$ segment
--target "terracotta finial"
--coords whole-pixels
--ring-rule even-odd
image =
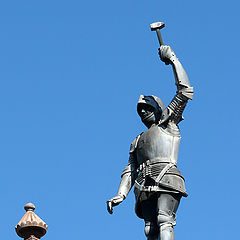
[[[26,211],[25,215],[22,218],[18,224],[16,225],[15,229],[19,237],[26,239],[24,240],[39,239],[45,235],[48,227],[46,223],[34,213],[35,208],[34,204],[30,203],[29,203],[25,205],[24,208]]]
[[[24,208],[26,211],[34,211],[35,209],[35,205],[33,203],[29,203],[25,205]]]

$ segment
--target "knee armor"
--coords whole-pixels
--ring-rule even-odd
[[[159,232],[160,238],[160,240],[174,240],[174,231],[173,226],[176,225],[175,219],[175,215],[173,212],[169,213],[168,213],[164,211],[160,211],[158,212],[157,221],[159,228],[160,234]]]
[[[176,224],[175,220],[176,218],[175,214],[174,212],[170,212],[168,213],[164,211],[159,210],[157,218],[157,222],[159,226],[164,225],[162,224],[167,224],[167,223],[173,226],[177,225]]]

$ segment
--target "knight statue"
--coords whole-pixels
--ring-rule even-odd
[[[135,211],[137,216],[145,220],[145,233],[148,240],[174,240],[174,231],[173,227],[176,223],[176,212],[182,197],[187,197],[183,176],[177,168],[177,161],[180,142],[181,137],[178,125],[183,118],[182,114],[189,99],[193,100],[193,87],[190,86],[190,82],[184,69],[171,47],[164,45],[160,37],[160,45],[159,52],[160,58],[166,65],[170,64],[173,70],[177,91],[170,104],[166,107],[160,98],[152,95],[148,96],[141,95],[138,101],[137,107],[137,111],[142,121],[148,129],[136,137],[131,144],[130,148],[128,165],[124,169],[121,176],[121,181],[117,195],[107,201],[107,210],[111,215],[113,212],[113,207],[121,203],[127,196],[133,185],[136,199]]]

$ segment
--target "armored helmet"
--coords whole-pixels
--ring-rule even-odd
[[[153,107],[156,111],[158,111],[162,112],[165,108],[165,106],[162,100],[159,98],[153,95],[150,96],[140,95],[137,106],[138,115],[139,114],[142,107],[140,106],[143,104],[149,105]]]
[[[157,97],[152,95],[150,96],[140,95],[137,106],[137,111],[140,117],[141,117],[141,111],[145,105],[151,106],[154,110],[154,115],[158,116],[156,120],[158,120],[159,122],[162,113],[165,108],[165,106],[161,99]],[[143,118],[142,120],[144,120]]]

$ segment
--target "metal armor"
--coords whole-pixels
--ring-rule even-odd
[[[193,99],[193,89],[190,85],[187,75],[172,49],[168,46],[161,46],[159,52],[161,59],[166,63],[171,64],[173,69],[177,91],[169,105],[165,107],[161,99],[153,95],[149,96],[141,95],[138,102],[137,111],[143,123],[147,126],[148,130],[136,137],[132,143],[130,148],[128,164],[123,171],[121,177],[121,181],[117,195],[107,201],[108,213],[113,214],[113,207],[121,203],[126,197],[133,186],[135,185],[134,191],[136,199],[136,204],[135,209],[137,216],[145,220],[145,232],[148,240],[153,240],[157,239],[166,240],[174,240],[174,234],[173,227],[175,224],[175,216],[180,200],[182,196],[186,197],[187,195],[185,187],[184,178],[177,168],[178,153],[181,137],[178,124],[183,119],[182,114],[189,99]]]
[[[131,150],[131,164],[133,167],[133,163],[139,174],[135,182],[135,187],[134,191],[136,198],[136,214],[141,218],[143,218],[140,206],[141,202],[147,200],[152,194],[156,192],[177,193],[183,196],[187,197],[183,176],[177,168],[177,159],[181,136],[176,124],[169,124],[165,125],[153,125],[145,132],[140,135],[137,139],[137,143],[134,144],[135,148]]]
[[[175,132],[169,130],[168,127],[160,125],[153,125],[153,126],[141,135],[138,141],[137,147],[136,149],[137,161],[139,165],[140,165],[147,161],[148,160],[158,160],[158,162],[171,162],[175,164],[177,164],[178,151],[179,149],[180,141],[181,137],[178,128],[176,128]]]
[[[193,99],[193,89],[190,84],[186,74],[177,58],[174,56],[172,60],[175,79],[175,83],[177,87],[177,92],[168,106],[164,110],[164,105],[160,99],[154,96],[140,96],[137,109],[140,116],[141,110],[145,105],[149,105],[154,109],[153,113],[161,112],[161,116],[158,120],[156,117],[156,122],[149,127],[149,129],[137,137],[134,142],[135,148],[130,151],[131,161],[128,163],[133,166],[138,173],[138,177],[136,178],[134,191],[136,198],[136,214],[141,218],[143,218],[140,206],[142,201],[147,200],[153,194],[157,192],[174,193],[187,197],[184,181],[184,178],[177,168],[177,161],[180,142],[181,137],[178,124],[183,119],[182,114],[189,99]],[[141,119],[147,127],[148,125],[146,121],[149,118],[145,117]]]

